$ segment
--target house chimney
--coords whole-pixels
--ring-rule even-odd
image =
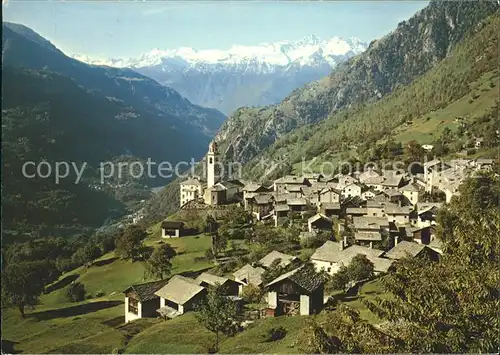
[[[397,245],[399,241],[399,237],[397,236],[395,236],[394,241],[394,246],[396,246]]]

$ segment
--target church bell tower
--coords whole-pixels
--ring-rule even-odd
[[[218,160],[218,156],[217,143],[213,141],[209,144],[209,149],[207,155],[207,188],[208,188],[212,187],[215,183],[215,165]]]

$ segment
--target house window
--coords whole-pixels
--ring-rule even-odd
[[[132,298],[129,297],[128,304],[128,308],[129,312],[134,314],[138,315],[138,302],[136,299]]]
[[[209,159],[209,164],[212,164],[213,163],[213,159],[211,156]]]

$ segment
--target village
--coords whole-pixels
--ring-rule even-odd
[[[191,177],[180,183],[180,210],[220,211],[226,206],[240,206],[252,216],[255,224],[263,224],[271,228],[286,228],[291,225],[298,226],[299,240],[303,241],[325,232],[329,237],[322,245],[315,249],[307,263],[313,266],[313,272],[299,257],[273,250],[256,262],[246,264],[223,276],[204,272],[195,277],[175,275],[169,279],[133,285],[125,290],[125,321],[129,322],[139,318],[152,317],[171,319],[193,310],[206,296],[210,286],[222,286],[224,294],[241,308],[244,289],[250,285],[262,291],[264,306],[260,308],[259,317],[287,315],[310,315],[319,313],[329,301],[329,296],[325,294],[325,275],[333,276],[360,254],[372,262],[375,277],[389,272],[396,261],[406,257],[424,257],[431,262],[438,259],[442,251],[441,243],[436,237],[436,216],[440,207],[459,193],[458,188],[464,179],[477,171],[491,169],[492,159],[461,159],[448,161],[434,160],[425,163],[423,174],[412,175],[388,171],[369,170],[348,175],[339,175],[332,179],[326,179],[320,174],[310,174],[301,176],[287,175],[266,184],[240,180],[216,181],[215,166],[218,159],[217,144],[211,142],[206,158],[206,181],[199,177]],[[165,220],[161,225],[161,239],[178,238],[189,238],[184,221]],[[265,284],[262,275],[276,265],[287,271]]]

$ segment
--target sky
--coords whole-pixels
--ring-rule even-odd
[[[356,37],[368,43],[388,33],[396,27],[398,23],[409,18],[416,12],[427,5],[429,1],[287,1],[105,1],[37,1],[3,0],[3,21],[21,23],[31,28],[68,54],[81,54],[96,58],[110,58],[134,57],[155,48],[170,49],[189,47],[197,49],[227,49],[234,45],[253,45],[284,40],[298,40],[311,34],[323,39],[334,37]]]

